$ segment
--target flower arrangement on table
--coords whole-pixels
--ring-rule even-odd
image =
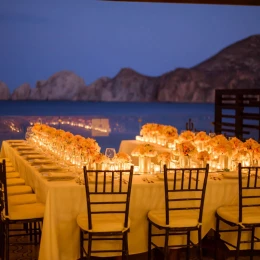
[[[159,133],[162,126],[163,125],[152,123],[148,123],[144,125],[143,125],[141,129],[140,134],[144,136],[155,136]]]
[[[181,142],[178,146],[178,150],[179,148],[180,155],[187,156],[191,156],[196,155],[197,151],[196,147],[190,142],[188,141],[184,142]]]
[[[97,153],[94,155],[93,155],[92,159],[92,163],[100,164],[102,163],[106,163],[110,162],[110,158],[109,158],[105,155],[102,153],[99,152]]]
[[[228,142],[228,141],[224,135],[220,134],[218,135],[217,135],[213,137],[210,139],[209,140],[207,143],[207,145],[208,145],[212,148],[222,143],[224,143]]]
[[[255,151],[258,151],[259,143],[253,139],[251,138],[249,139],[248,139],[243,143],[242,148],[243,149],[247,151],[250,157],[250,165],[252,165],[255,163],[253,162],[255,158]]]
[[[157,152],[154,146],[150,144],[144,143],[146,144],[141,144],[135,147],[133,151],[131,153],[132,156],[138,156],[155,157],[157,154]]]
[[[197,156],[197,160],[202,161],[209,161],[211,158],[210,153],[209,155],[208,151],[202,151],[198,152]]]
[[[41,145],[45,145],[47,149],[53,150],[53,152],[60,154],[61,150],[66,149],[70,152],[79,152],[90,158],[100,152],[100,148],[98,144],[95,139],[89,138],[85,138],[79,135],[74,135],[70,132],[66,132],[63,130],[54,128],[47,125],[43,124],[36,123],[31,130],[34,134],[33,139],[37,144]],[[48,138],[48,142],[43,142],[40,140],[43,135],[44,139]],[[68,154],[67,158],[71,157]]]
[[[203,131],[201,131],[197,133],[194,138],[194,142],[196,143],[208,141],[212,138],[208,135],[207,134],[207,133]]]
[[[178,140],[178,132],[176,128],[175,127],[166,125],[167,126],[162,126],[158,134],[159,139],[160,138],[164,138],[167,142],[174,142],[177,138]]]
[[[164,152],[160,153],[157,157],[157,161],[160,163],[168,163],[172,161],[173,159],[173,154],[170,152]]]
[[[118,152],[113,159],[114,162],[119,163],[130,163],[131,161],[131,156],[124,152]]]
[[[231,144],[233,151],[234,151],[238,150],[242,147],[243,143],[241,140],[236,137],[232,137],[229,141],[230,145]]]
[[[232,151],[232,147],[230,143],[228,142],[223,142],[221,143],[220,143],[213,147],[213,153],[219,156],[220,155],[230,155]]]
[[[184,142],[189,141],[189,142],[193,141],[195,137],[195,133],[189,130],[187,130],[183,132],[179,135],[179,138],[180,142]]]

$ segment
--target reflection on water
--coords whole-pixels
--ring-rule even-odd
[[[180,131],[186,128],[187,118],[177,115],[165,117],[163,115],[158,117],[154,116],[111,116],[104,118],[98,118],[90,116],[10,116],[0,116],[0,141],[8,139],[24,139],[27,127],[37,122],[49,125],[58,129],[62,129],[66,131],[69,131],[76,135],[77,134],[87,137],[95,138],[101,147],[103,153],[107,147],[115,147],[118,152],[118,150],[121,140],[134,139],[136,135],[139,135],[141,126],[146,123],[157,123],[171,125],[175,126]],[[203,130],[208,132],[213,131],[213,126],[211,123],[213,120],[213,116],[199,116],[192,119],[194,126],[194,130]]]

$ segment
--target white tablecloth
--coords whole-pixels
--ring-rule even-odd
[[[79,213],[86,210],[85,189],[84,185],[78,185],[74,180],[70,181],[55,181],[49,182],[43,178],[36,168],[34,167],[22,157],[18,153],[6,140],[2,143],[1,154],[2,157],[9,157],[28,185],[32,186],[39,200],[46,205],[39,258],[41,260],[51,259],[60,260],[76,260],[79,256],[79,229],[76,222],[76,218]],[[148,227],[146,215],[149,210],[164,207],[164,189],[163,182],[154,178],[154,183],[148,183],[143,181],[141,176],[135,175],[133,179],[130,208],[131,227],[129,235],[129,254],[135,254],[147,251],[147,241]],[[202,229],[203,237],[210,229],[215,227],[215,212],[218,207],[224,205],[236,205],[238,201],[238,180],[225,179],[218,181],[209,179],[206,193],[203,220],[203,227]],[[196,236],[194,242],[196,242]]]

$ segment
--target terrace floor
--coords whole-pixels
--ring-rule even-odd
[[[39,245],[35,246],[29,245],[11,245],[10,248],[10,260],[38,260]],[[215,242],[211,237],[207,237],[203,239],[203,260],[214,260],[213,255]],[[232,252],[227,249],[223,243],[221,243],[219,253],[218,260],[231,260],[235,259]],[[180,260],[185,259],[185,252],[181,250],[175,250],[171,251],[171,255],[168,259],[175,260]],[[142,253],[144,254],[132,255],[129,256],[129,260],[147,260],[147,253]],[[154,251],[155,260],[162,260],[163,258],[159,251]],[[241,252],[241,255],[245,255],[240,257],[239,256],[239,260],[250,260],[249,256],[246,256],[247,252]],[[27,237],[17,238],[12,237],[12,241],[14,242],[19,239],[20,242],[26,242]],[[94,257],[91,259],[96,260],[100,259],[104,260],[106,259],[109,260],[120,260],[120,257],[114,258],[100,258]],[[195,254],[195,250],[191,250],[191,255],[190,260],[194,260],[198,259]],[[254,260],[260,260],[260,253],[258,250],[255,254]],[[54,258],[49,260],[55,260]]]

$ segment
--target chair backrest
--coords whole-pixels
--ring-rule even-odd
[[[7,192],[6,175],[6,163],[4,159],[1,164],[0,162],[0,211],[3,212],[1,211],[5,210],[5,216],[8,216],[8,209],[7,196]]]
[[[202,221],[203,209],[204,205],[204,201],[208,177],[209,165],[207,164],[205,168],[168,168],[164,164],[164,176],[165,198],[166,221],[166,225],[170,224],[169,223],[169,217],[170,211],[181,210],[198,210],[198,220],[200,224]]]
[[[238,166],[239,182],[239,223],[243,223],[243,210],[244,208],[253,207],[260,207],[260,166],[255,166],[251,167],[247,166],[242,166],[240,162]]]
[[[86,196],[87,203],[88,223],[89,229],[92,229],[92,214],[121,214],[124,218],[124,227],[126,228],[128,225],[128,220],[130,200],[131,191],[133,175],[133,166],[128,170],[87,170],[85,166],[83,169],[84,173]]]

